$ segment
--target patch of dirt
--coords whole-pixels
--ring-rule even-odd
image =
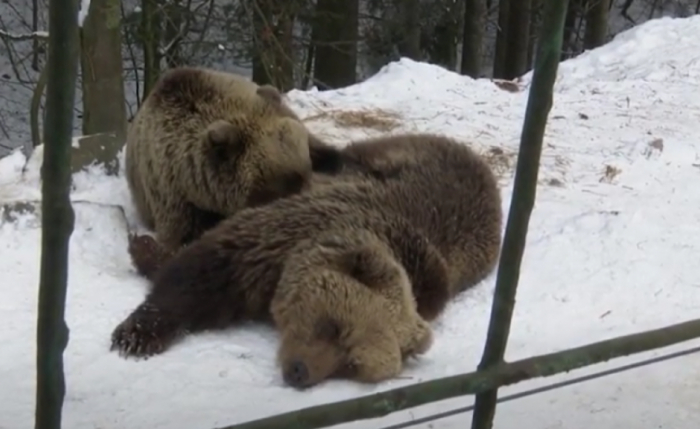
[[[500,179],[512,173],[513,170],[517,161],[517,153],[513,151],[508,151],[496,146],[492,146],[481,154],[486,160],[489,165],[493,170],[497,177]]]
[[[599,180],[600,183],[612,183],[617,176],[622,172],[620,168],[610,165],[606,164],[603,171],[602,176]]]

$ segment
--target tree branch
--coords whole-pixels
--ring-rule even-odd
[[[25,34],[16,34],[8,32],[4,30],[0,30],[0,38],[7,40],[16,41],[41,40],[45,41],[48,40],[49,36],[48,32],[43,31],[39,31]]]
[[[503,363],[489,369],[422,382],[372,395],[311,407],[266,418],[224,427],[218,429],[316,429],[353,421],[382,417],[395,412],[455,397],[473,394],[535,378],[551,376],[625,356],[648,351],[695,339],[700,337],[700,318],[689,321],[640,333],[623,336],[578,347],[559,352],[536,356],[510,363]]]

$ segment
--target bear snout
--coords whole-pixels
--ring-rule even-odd
[[[308,368],[304,362],[300,360],[293,360],[285,366],[283,373],[283,378],[286,384],[296,388],[304,388],[308,386],[309,374]]]

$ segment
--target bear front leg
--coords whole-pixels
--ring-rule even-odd
[[[175,256],[165,263],[155,276],[152,289],[144,301],[121,323],[115,329],[112,334],[111,349],[119,352],[121,356],[147,357],[162,353],[178,340],[190,333],[211,329],[219,329],[229,325],[244,314],[245,308],[244,300],[231,291],[230,284],[233,278],[235,266],[231,260],[221,252],[216,243],[206,240],[198,240],[178,252]]]

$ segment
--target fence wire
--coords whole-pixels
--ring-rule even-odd
[[[700,346],[656,357],[625,365],[612,369],[606,370],[560,382],[497,398],[497,404],[507,402],[542,393],[603,377],[645,366],[681,357],[700,352]],[[471,405],[436,414],[381,428],[382,429],[402,429],[468,412],[473,411],[475,405]]]

